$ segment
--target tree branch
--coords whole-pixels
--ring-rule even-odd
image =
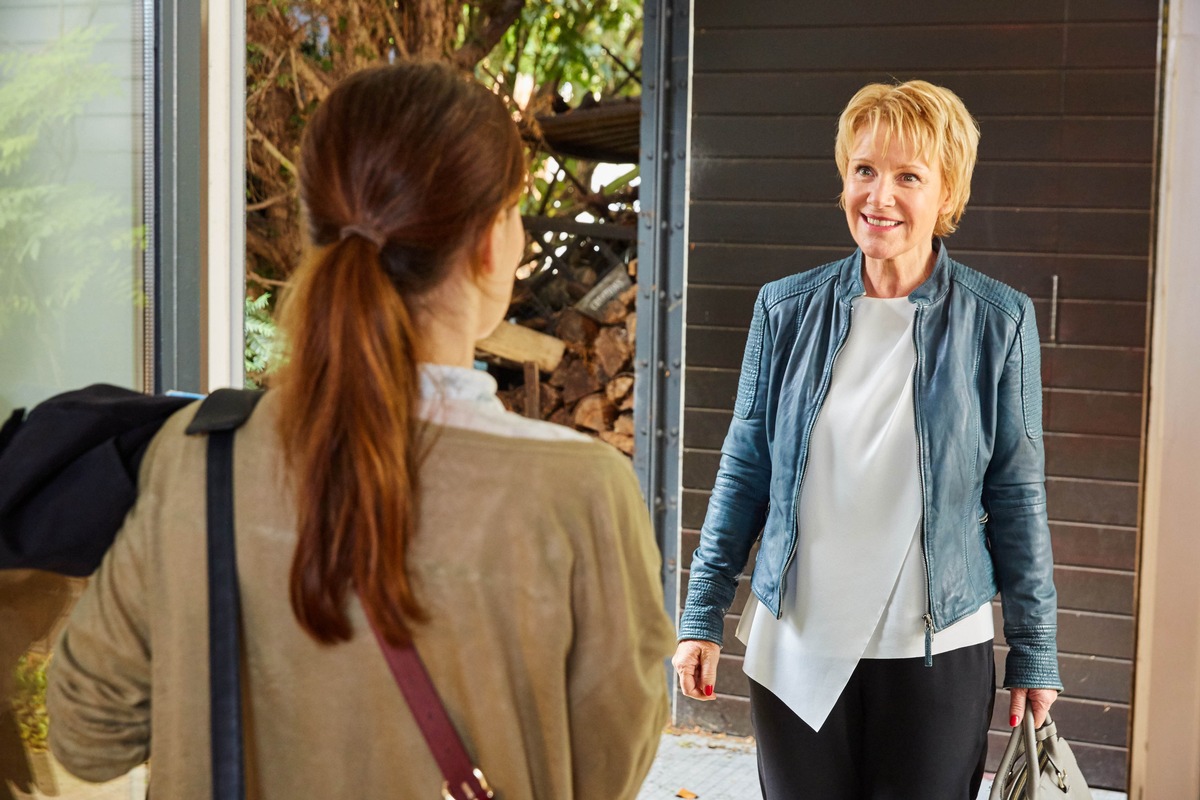
[[[313,68],[304,56],[300,55],[295,61],[295,67],[299,73],[312,88],[317,96],[318,100],[322,101],[331,93],[332,88],[323,75]]]
[[[253,270],[248,270],[246,276],[247,279],[255,283],[268,287],[284,287],[288,286],[289,282],[285,280],[278,280],[265,277]]]
[[[387,0],[379,0],[381,10],[397,50],[397,54],[403,59],[408,59],[410,55],[406,44],[403,38],[391,5]]]
[[[275,195],[259,202],[248,204],[245,209],[246,212],[254,212],[266,209],[290,198],[291,193],[284,193]]]
[[[246,124],[250,136],[259,141],[267,151],[281,166],[294,175],[298,175],[298,171],[294,163],[283,154],[257,127],[251,120],[247,119]]]
[[[473,30],[462,47],[452,57],[453,63],[464,69],[471,69],[492,50],[518,18],[525,4],[525,0],[496,0],[480,29]]]

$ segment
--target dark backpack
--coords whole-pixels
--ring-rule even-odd
[[[151,396],[109,385],[99,384],[55,396],[37,405],[27,414],[17,409],[0,430],[0,568],[34,568],[72,576],[87,576],[95,571],[136,499],[139,467],[150,441],[173,412],[194,401],[191,397]],[[189,433],[203,433],[213,430],[211,420],[218,417],[227,430],[236,429],[248,418],[261,392],[218,390],[201,404]]]

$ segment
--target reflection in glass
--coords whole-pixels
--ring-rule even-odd
[[[9,4],[0,2],[0,415],[69,388],[100,380],[141,389],[142,253],[145,234],[142,218],[142,109],[141,40],[132,5]]]
[[[146,231],[143,218],[144,142],[142,1],[54,2],[50,0],[0,0],[0,422],[16,407],[28,407],[53,394],[98,381],[142,389],[144,316],[142,269]],[[52,796],[73,800],[144,796],[143,771],[102,789],[69,777],[45,755],[45,719],[42,703],[45,670],[62,617],[81,587],[80,581],[40,572],[0,570],[0,799]]]

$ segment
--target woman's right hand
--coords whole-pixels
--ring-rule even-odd
[[[703,701],[715,699],[713,696],[721,647],[713,642],[701,640],[683,640],[678,645],[672,660],[672,664],[679,678],[680,689],[686,696]]]

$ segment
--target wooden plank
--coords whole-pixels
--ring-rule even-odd
[[[1113,346],[1143,348],[1146,334],[1146,308],[1143,303],[1059,300],[1056,339],[1060,344]],[[753,312],[753,305],[758,293],[758,287],[692,285],[688,291],[687,321],[689,325],[748,328]],[[1034,300],[1039,332],[1043,342],[1050,336],[1050,302],[1045,300]]]
[[[1160,6],[1158,0],[1089,0],[1085,3],[1067,3],[1066,18],[1072,22],[1103,22],[1136,20],[1157,21],[1160,14]]]
[[[1065,344],[1107,345],[1140,348],[1145,347],[1147,334],[1147,305],[1141,303],[1064,300],[1059,304],[1057,333],[1059,342]]]
[[[681,510],[681,526],[686,528],[701,529],[707,509],[709,492],[685,489],[682,491]]]
[[[732,410],[711,410],[693,408],[689,397],[689,402],[684,412],[684,446],[718,449],[722,446],[732,418]]]
[[[856,91],[866,84],[922,79],[954,90],[976,118],[1009,115],[1058,115],[1064,112],[1061,72],[1055,69],[973,72],[892,69],[888,70],[857,70],[850,72],[786,72],[738,73],[697,71],[693,93],[694,113],[700,115],[723,114],[773,114],[820,115],[835,126],[828,131],[826,147],[832,149],[837,116]]]
[[[692,368],[688,372],[687,406],[694,408],[727,409],[732,410],[736,396],[739,374],[739,370],[719,370],[703,368]]]
[[[1127,347],[1100,347],[1061,345],[1043,345],[1042,350],[1042,379],[1045,386],[1050,387],[1131,392],[1141,393],[1144,375],[1146,352],[1143,348]],[[724,366],[719,363],[711,366]]]
[[[1121,25],[1071,25],[1065,43],[1065,67],[1070,68],[1137,68],[1154,69],[1160,41],[1157,19],[1152,18],[1142,22],[1133,22]]]
[[[1047,432],[1073,433],[1141,437],[1142,398],[1139,393],[1105,393],[1069,390],[1052,389],[1043,392],[1043,413],[1044,425]]]
[[[1028,209],[974,208],[965,216],[952,241],[958,249],[979,249],[1005,251],[1146,256],[1149,248],[1149,211],[1112,210],[1099,214],[1089,211],[1058,209]],[[750,202],[735,203],[695,201],[691,207],[691,237],[695,243],[817,244],[834,247],[844,243],[848,250],[852,248],[844,212],[831,202],[827,206]]]
[[[1059,608],[1133,615],[1134,611],[1134,575],[1132,571],[1099,570],[1092,568],[1056,566],[1054,573]]]
[[[979,117],[982,130],[979,154],[980,163],[1003,162],[1104,162],[1149,165],[1153,157],[1153,117],[1072,119],[1059,116],[1033,117],[1024,115],[1017,117]],[[701,166],[706,156],[789,159],[794,158],[833,159],[836,111],[817,116],[807,115],[801,110],[780,109],[770,105],[752,106],[750,97],[738,100],[738,107],[716,108],[692,118],[694,163]],[[754,82],[776,84],[776,91],[792,91],[779,80],[764,76]]]
[[[1149,261],[1147,257],[1098,258],[1094,255],[1002,253],[960,248],[952,236],[947,245],[953,258],[1034,297],[1049,298],[1051,291],[1051,275],[1058,274],[1060,297],[1078,299],[1145,300]],[[758,288],[767,282],[816,267],[845,257],[854,251],[853,244],[836,246],[743,244],[731,245],[698,242],[694,244],[689,261],[689,277],[692,283],[711,285],[736,285]]]
[[[743,328],[712,328],[690,323],[686,328],[686,346],[687,366],[714,367],[741,370],[747,333]],[[695,291],[693,286],[688,292]]]
[[[553,372],[561,362],[566,345],[555,337],[503,320],[498,327],[486,338],[476,342],[476,349],[517,363],[532,362],[545,372]]]
[[[913,7],[877,0],[865,0],[851,4],[823,3],[796,3],[792,0],[753,0],[734,4],[712,0],[699,0],[695,5],[695,25],[705,28],[726,28],[800,26],[863,26],[866,21],[878,26],[911,25],[915,13]],[[920,20],[930,26],[974,22],[998,24],[1014,24],[1028,22],[1057,23],[1068,17],[1065,0],[1015,0],[1001,4],[983,6],[946,0],[925,0],[919,8]],[[1142,0],[1128,3],[1144,15],[1152,4]],[[1157,5],[1148,19],[1157,19]]]
[[[536,419],[541,419],[541,380],[538,365],[528,360],[523,365],[525,387],[524,406],[525,416]]]
[[[1053,540],[1055,563],[1061,565],[1089,566],[1113,569],[1131,570],[1135,569],[1137,537],[1137,529],[1062,522],[1052,522],[1050,526]]]
[[[1145,351],[1139,348],[1102,347],[1045,344],[1042,349],[1042,380],[1045,388],[1082,389],[1140,393],[1145,362]],[[744,327],[710,327],[692,322],[686,329],[688,367],[712,367],[741,370],[746,334]],[[1129,450],[1137,443],[1106,441],[1105,446],[1112,446],[1136,463],[1137,457]],[[1106,474],[1077,475],[1081,477],[1107,477],[1132,479],[1129,473]],[[1094,451],[1093,455],[1099,455],[1110,462],[1114,453]],[[698,296],[701,287],[692,286],[688,294]],[[1088,440],[1089,445],[1099,447],[1099,443]],[[1067,446],[1085,446],[1081,442]],[[1060,472],[1066,476],[1074,472]]]
[[[753,313],[754,305],[759,289],[727,286],[713,287],[689,286],[687,298],[687,325],[733,326],[743,329],[748,329]],[[740,362],[736,365],[740,368]]]
[[[1010,163],[982,162],[976,167],[971,184],[972,191],[969,209],[997,205],[1028,207],[1050,207],[1141,210],[1150,207],[1153,192],[1152,169],[1148,164],[1128,165],[1124,164],[1078,165],[1055,163]],[[696,160],[692,177],[692,199],[703,201],[779,201],[834,204],[843,184],[832,157],[797,160],[734,157],[724,159],[706,158]]]
[[[686,489],[696,489],[710,491],[713,487],[718,470],[721,455],[719,451],[707,450],[702,451],[685,448],[683,456],[682,477],[682,486]]]
[[[1106,437],[1076,434],[1047,434],[1045,438],[1046,474],[1058,477],[1089,478],[1126,481],[1136,483],[1140,477],[1139,463],[1141,447],[1139,439],[1131,437]]]
[[[779,28],[765,29],[703,28],[696,30],[694,68],[697,75],[714,72],[853,71],[913,72],[930,70],[943,71],[949,63],[959,70],[1037,69],[1063,62],[1065,32],[1062,25],[964,25],[939,28],[937,47],[913,47],[913,43],[929,35],[927,25],[914,14],[904,26],[856,25],[852,28]]]
[[[1065,71],[1064,104],[1063,112],[1069,115],[1149,115],[1154,113],[1156,98],[1156,69],[1150,68],[1130,71]]]
[[[1106,525],[1136,526],[1138,522],[1138,484],[1131,482],[1100,481],[1051,477],[1046,480],[1047,503],[1050,517],[1055,520]]]

